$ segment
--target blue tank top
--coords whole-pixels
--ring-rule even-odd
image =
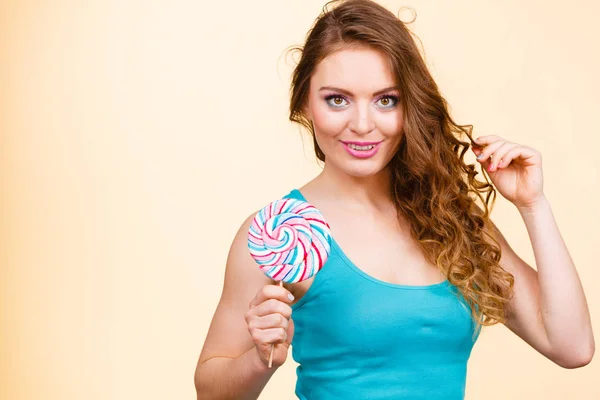
[[[412,400],[463,400],[465,395],[467,364],[473,346],[479,335],[471,318],[469,309],[458,289],[448,281],[424,286],[401,285],[384,282],[367,274],[352,263],[332,237],[330,255],[325,265],[315,276],[309,290],[292,308],[292,318],[295,324],[295,332],[292,343],[292,357],[299,365],[296,370],[297,378],[295,393],[302,400],[356,399],[383,400],[395,399]],[[300,191],[294,189],[285,197],[306,201]]]

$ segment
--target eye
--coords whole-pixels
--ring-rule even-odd
[[[330,95],[325,98],[325,99],[329,105],[335,108],[342,108],[345,104],[343,103],[348,101],[342,96],[340,95]]]
[[[380,98],[379,98],[377,102],[381,103],[382,108],[392,108],[396,105],[398,101],[398,97],[394,95],[385,95]]]

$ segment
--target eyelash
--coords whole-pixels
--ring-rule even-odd
[[[394,103],[393,104],[392,106],[383,106],[382,108],[386,109],[395,107],[397,105],[399,98],[398,96],[389,94],[390,95],[384,95],[378,98],[377,101],[378,101],[384,98],[392,99]],[[344,107],[342,106],[331,105],[328,101],[334,98],[340,98],[346,100],[344,101],[348,101],[346,97],[342,95],[338,94],[332,94],[325,97],[325,101],[334,108],[340,108]]]

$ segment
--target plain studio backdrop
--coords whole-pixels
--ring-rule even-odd
[[[118,0],[57,1],[4,0],[0,4],[0,103],[1,248],[0,395],[1,399],[128,399],[194,399],[193,372],[221,291],[227,252],[237,228],[248,215],[319,173],[310,138],[288,121],[288,92],[293,59],[283,53],[288,46],[301,44],[325,1],[222,1],[164,0],[146,1]],[[427,62],[458,123],[474,125],[474,136],[493,134],[539,149],[544,157],[545,191],[584,285],[596,329],[600,321],[598,250],[598,162],[600,98],[599,5],[594,1],[472,1],[380,1],[395,14],[408,5],[418,16],[409,26],[421,39]],[[467,399],[600,399],[598,354],[586,368],[568,371],[550,362],[502,325],[485,328],[473,350],[468,369]],[[535,266],[527,231],[515,207],[500,196],[492,216],[520,256]],[[261,399],[294,399],[295,365],[291,357],[266,386]],[[402,10],[401,18],[408,22],[414,15]]]

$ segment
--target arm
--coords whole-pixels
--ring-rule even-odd
[[[476,138],[473,151],[478,161],[488,172],[494,186],[503,196],[517,207],[525,223],[533,249],[537,271],[518,257],[497,228],[492,225],[490,234],[500,243],[502,253],[500,265],[515,277],[514,296],[507,305],[506,326],[546,357],[564,368],[576,368],[588,364],[594,355],[595,347],[589,312],[584,293],[576,270],[557,226],[548,201],[543,192],[542,154],[533,148],[508,141],[496,135],[487,135]]]
[[[260,359],[254,346],[249,350],[236,358],[224,357],[215,357],[199,362],[195,372],[195,384],[198,400],[217,399],[230,399],[253,400],[257,399],[276,369],[274,368],[269,369]]]
[[[195,371],[194,380],[198,399],[256,399],[277,368],[268,368],[259,356],[245,318],[250,303],[258,292],[266,285],[270,286],[271,280],[260,271],[247,249],[247,233],[253,217],[249,217],[241,226],[232,244],[227,260],[224,285],[222,295],[214,315]]]
[[[527,264],[515,252],[494,224],[492,234],[502,247],[501,267],[515,276],[514,296],[508,304],[506,326],[542,354],[557,364],[565,368],[577,368],[587,365],[593,357],[595,347],[589,312],[583,289],[574,264],[559,231],[548,201],[544,196],[540,201],[527,207],[518,207],[528,232],[535,256],[537,271]]]

